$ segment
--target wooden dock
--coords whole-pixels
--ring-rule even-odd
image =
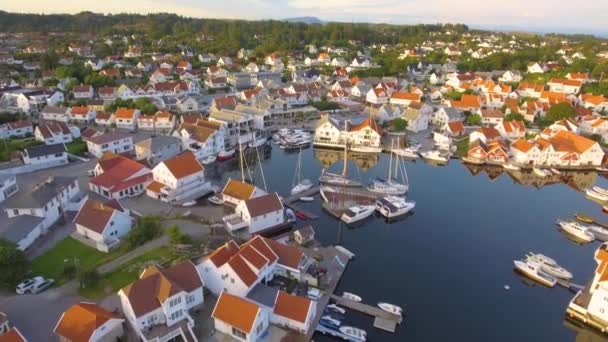
[[[330,335],[347,341],[356,342],[363,342],[366,340],[359,339],[352,336],[347,335],[337,330],[332,329],[324,326],[320,324],[318,324],[315,330],[325,335]]]
[[[341,297],[332,294],[331,298],[339,305],[374,317],[374,327],[390,332],[395,332],[396,326],[402,322],[402,317],[392,313],[390,313],[379,308]]]
[[[557,284],[571,291],[571,292],[576,293],[584,288],[584,286],[572,283],[566,280],[558,278],[556,278],[557,280]]]

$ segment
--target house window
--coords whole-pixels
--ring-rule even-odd
[[[234,327],[232,327],[232,332],[233,336],[234,336],[238,338],[243,339],[243,340],[247,338],[247,334],[244,332]]]
[[[263,330],[263,322],[261,322],[256,329],[256,335],[260,335]]]

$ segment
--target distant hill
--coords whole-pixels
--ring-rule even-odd
[[[295,23],[315,24],[322,24],[325,22],[320,19],[316,17],[296,17],[292,18],[288,18],[283,20],[285,21]]]

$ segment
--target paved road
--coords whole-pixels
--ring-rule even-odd
[[[0,310],[6,313],[12,325],[16,326],[25,336],[31,342],[55,341],[56,338],[53,333],[53,328],[65,310],[74,304],[80,302],[80,298],[72,294],[76,292],[77,282],[73,281],[58,288],[53,288],[47,291],[37,295],[28,294],[24,295],[11,294],[7,296],[0,296]]]
[[[139,247],[134,250],[123,255],[97,268],[97,271],[102,274],[108,273],[113,271],[117,269],[124,264],[137,257],[149,251],[160,247],[169,244],[168,236],[164,235],[156,240],[153,240]]]

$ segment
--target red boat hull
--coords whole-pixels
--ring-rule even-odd
[[[296,216],[300,219],[305,220],[307,220],[308,217],[302,213],[300,212],[296,212]]]
[[[218,154],[217,160],[220,161],[224,161],[229,160],[233,158],[235,154],[233,154],[229,156],[219,156]]]

